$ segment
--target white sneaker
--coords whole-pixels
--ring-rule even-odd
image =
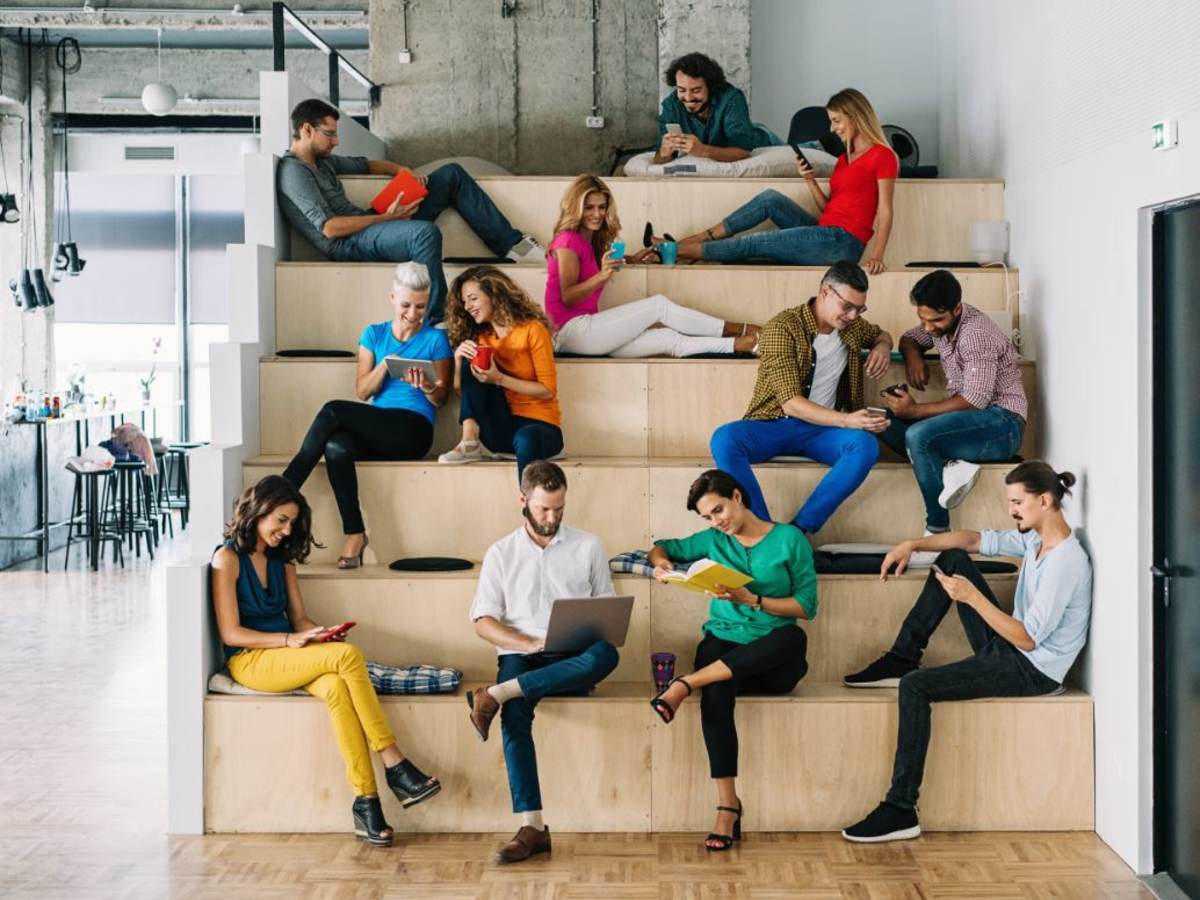
[[[451,450],[439,455],[438,462],[442,464],[459,465],[493,459],[494,455],[479,441],[463,441]]]
[[[515,262],[533,264],[544,265],[546,261],[546,250],[535,237],[527,234],[506,253],[507,258]]]
[[[937,551],[916,551],[911,554],[908,564],[908,568],[930,568],[941,553]],[[922,537],[931,537],[934,533],[926,529]]]
[[[960,460],[948,460],[944,467],[943,477],[944,487],[939,497],[939,505],[948,510],[955,508],[962,503],[977,481],[982,468],[977,464]]]

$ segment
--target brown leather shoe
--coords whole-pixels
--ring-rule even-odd
[[[496,853],[496,862],[500,864],[508,864],[523,861],[536,854],[551,852],[551,841],[550,830],[548,826],[540,831],[530,826],[522,826],[511,840]]]
[[[482,741],[487,741],[491,722],[500,710],[500,705],[488,692],[486,688],[482,688],[467,692],[466,698],[471,711],[469,715],[471,723]]]

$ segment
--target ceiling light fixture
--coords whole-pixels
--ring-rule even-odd
[[[157,46],[158,80],[145,86],[141,96],[142,104],[149,113],[158,116],[165,116],[174,109],[178,98],[176,88],[162,81],[162,69],[161,46],[162,29],[157,30]]]

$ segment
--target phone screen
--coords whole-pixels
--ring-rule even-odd
[[[676,123],[669,123],[665,126],[667,134],[678,135],[682,134],[682,126]]]

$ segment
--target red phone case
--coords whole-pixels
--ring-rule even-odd
[[[328,642],[336,639],[344,635],[357,624],[351,620],[350,622],[345,622],[332,628],[321,640],[321,642]]]
[[[418,200],[424,199],[428,194],[428,190],[409,170],[403,170],[393,177],[388,183],[374,198],[371,203],[372,208],[378,213],[383,214],[402,192],[403,198],[400,205],[408,205]]]

